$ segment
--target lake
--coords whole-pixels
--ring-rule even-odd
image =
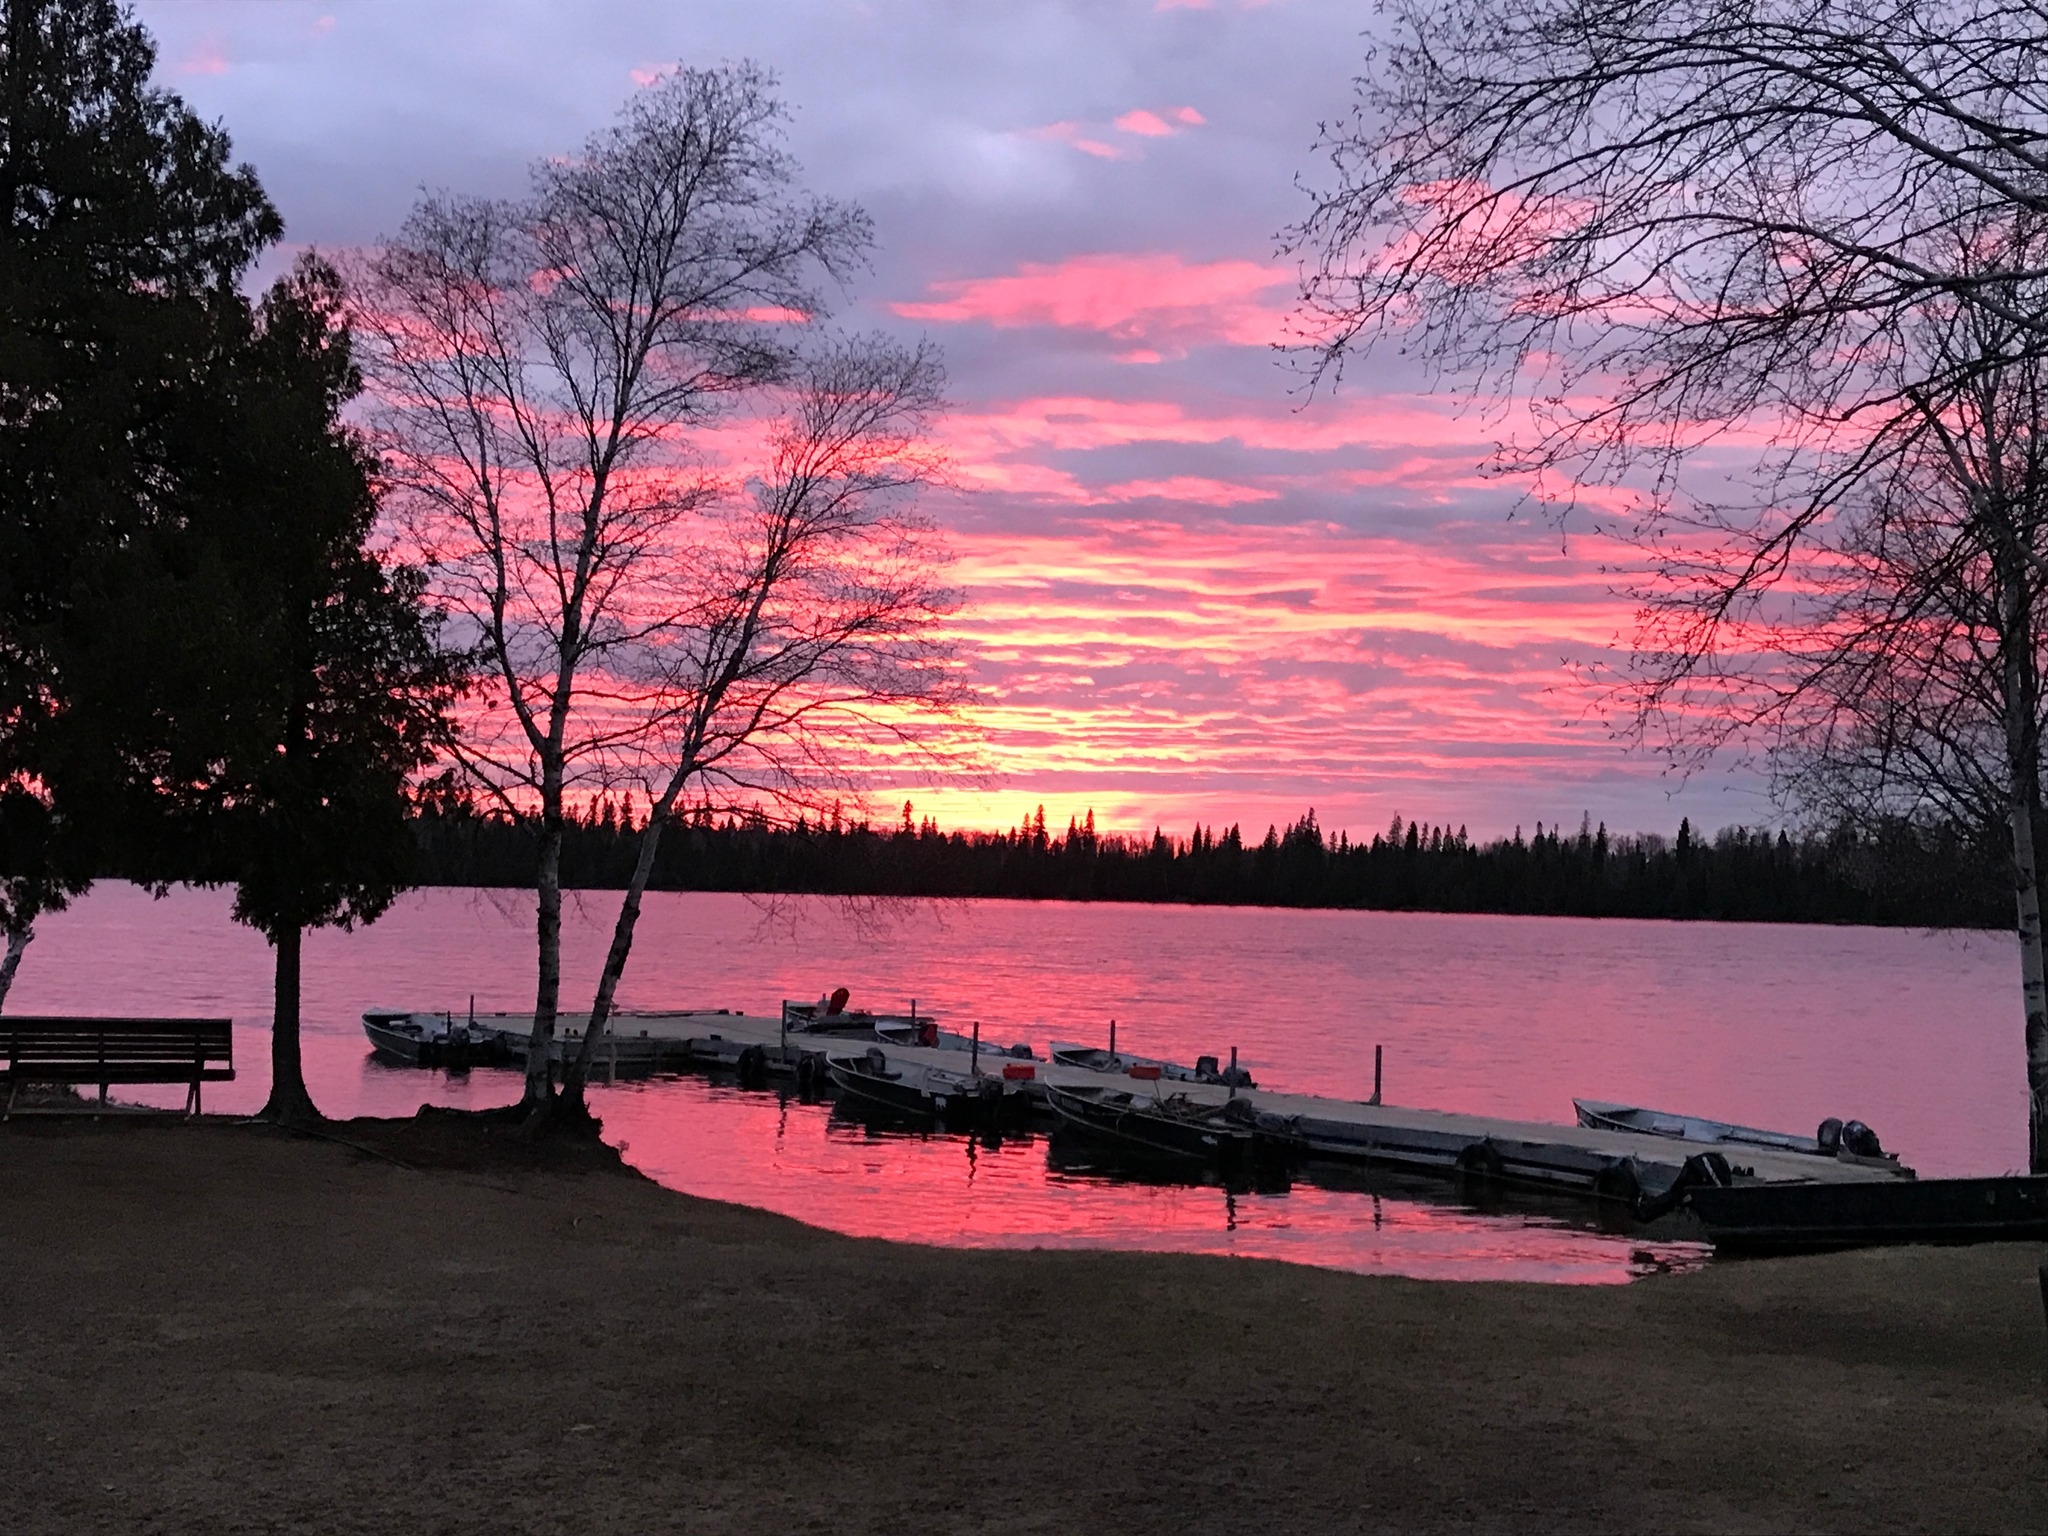
[[[2009,1172],[2026,1164],[2026,1099],[2016,951],[2010,935],[1877,929],[995,901],[856,906],[823,899],[650,894],[620,1001],[629,1008],[727,1007],[760,1014],[845,984],[860,1007],[920,1010],[992,1041],[1104,1040],[1113,1017],[1122,1049],[1180,1059],[1237,1049],[1262,1086],[1361,1099],[1371,1093],[1374,1045],[1384,1046],[1387,1102],[1569,1123],[1575,1094],[1808,1133],[1825,1115],[1863,1119],[1924,1175]],[[1436,1278],[1610,1282],[1702,1261],[1703,1249],[1681,1238],[1599,1229],[1571,1204],[1478,1210],[1445,1189],[1353,1170],[1310,1171],[1283,1189],[1149,1182],[1041,1133],[992,1143],[876,1130],[795,1098],[688,1076],[596,1088],[592,1102],[629,1161],[666,1186],[746,1203],[854,1234],[976,1246],[1110,1246],[1263,1257]],[[332,1116],[409,1114],[423,1102],[484,1107],[518,1096],[516,1074],[478,1070],[464,1077],[386,1066],[370,1057],[358,1020],[364,1007],[531,1010],[532,896],[438,888],[410,895],[370,929],[309,934],[305,952],[306,1061],[314,1099]],[[227,893],[180,890],[159,901],[130,886],[106,885],[40,926],[7,1004],[11,1012],[232,1014],[239,1079],[207,1089],[208,1110],[254,1110],[266,1095],[271,952],[259,936],[230,922]],[[564,998],[589,998],[619,896],[587,892],[567,903]],[[175,1104],[183,1091],[136,1090],[133,1098]]]

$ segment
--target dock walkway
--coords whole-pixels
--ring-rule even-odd
[[[1175,1081],[1150,1086],[1208,1104],[1242,1097],[1257,1109],[1288,1120],[1292,1133],[1315,1155],[1447,1172],[1479,1168],[1510,1180],[1565,1190],[1604,1192],[1621,1167],[1645,1187],[1664,1186],[1678,1177],[1687,1160],[1705,1151],[1721,1151],[1740,1178],[1768,1183],[1850,1183],[1913,1176],[1901,1165],[1826,1157],[1759,1146],[1700,1143],[1646,1134],[1330,1098],[1306,1094]],[[596,1052],[599,1071],[605,1077],[697,1068],[756,1069],[774,1075],[819,1077],[826,1054],[858,1054],[870,1041],[783,1030],[780,1019],[729,1011],[620,1012]],[[1031,1083],[1019,1085],[1042,1104],[1044,1086],[1101,1087],[1107,1079],[1101,1073],[1040,1060]],[[960,1050],[887,1045],[891,1059],[962,1070],[968,1059]],[[531,1015],[477,1014],[475,1028],[499,1033],[523,1054]],[[556,1041],[557,1056],[580,1048],[580,1032],[567,1027]],[[981,1054],[985,1072],[998,1073],[1006,1059],[994,1045]]]

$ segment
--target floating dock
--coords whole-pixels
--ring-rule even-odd
[[[1187,1082],[1133,1083],[1134,1090],[1147,1087],[1217,1105],[1234,1097],[1285,1123],[1287,1134],[1311,1155],[1449,1174],[1478,1174],[1534,1187],[1631,1199],[1639,1192],[1669,1188],[1700,1153],[1719,1152],[1742,1183],[1841,1184],[1913,1178],[1913,1171],[1894,1161],[1825,1156],[1762,1146],[1704,1143],[1642,1133],[1422,1109],[1262,1089]],[[734,1070],[747,1077],[784,1076],[823,1087],[827,1054],[858,1054],[873,1041],[784,1029],[781,1019],[721,1010],[619,1013],[595,1050],[595,1075],[601,1079],[701,1068]],[[1031,1081],[1014,1085],[1044,1110],[1043,1085],[1079,1088],[1121,1081],[1104,1073],[1037,1060]],[[523,1059],[532,1015],[476,1014],[471,1027]],[[960,1050],[890,1045],[884,1047],[891,1059],[964,1071],[969,1056]],[[557,1061],[581,1048],[581,1036],[566,1018],[554,1045]],[[981,1069],[993,1076],[1014,1060],[993,1045],[980,1052]]]

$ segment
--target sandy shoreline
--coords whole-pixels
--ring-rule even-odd
[[[467,1122],[359,1122],[338,1132],[410,1164],[231,1124],[17,1122],[0,1130],[0,1480],[10,1531],[1287,1531],[1659,1527],[1667,1529],[2040,1529],[2048,1519],[2048,1344],[2032,1244],[1734,1264],[1614,1289],[1413,1282],[1250,1261],[1103,1253],[939,1250],[839,1237],[771,1215],[670,1193],[593,1155],[567,1161],[514,1154]]]

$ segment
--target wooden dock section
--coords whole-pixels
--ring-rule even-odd
[[[1758,1146],[1702,1143],[1638,1133],[1370,1103],[1261,1089],[1232,1089],[1216,1084],[1130,1081],[1128,1085],[1215,1104],[1236,1096],[1285,1124],[1288,1134],[1315,1156],[1395,1165],[1448,1174],[1476,1174],[1539,1187],[1621,1197],[1667,1187],[1679,1177],[1689,1157],[1719,1151],[1741,1180],[1768,1183],[1851,1183],[1913,1176],[1899,1164],[1821,1156]],[[785,1077],[823,1086],[826,1055],[859,1054],[873,1041],[784,1030],[779,1018],[722,1011],[620,1012],[596,1052],[600,1079],[706,1067],[737,1071],[743,1080]],[[1083,1088],[1123,1080],[1040,1060],[1030,1083],[1016,1085],[1043,1109],[1043,1084]],[[969,1055],[956,1049],[917,1048],[885,1045],[892,1060],[966,1070]],[[474,1027],[517,1040],[522,1055],[531,1015],[478,1014]],[[556,1043],[557,1058],[581,1048],[570,1014]],[[1009,1059],[992,1046],[980,1056],[982,1071],[995,1075]]]

